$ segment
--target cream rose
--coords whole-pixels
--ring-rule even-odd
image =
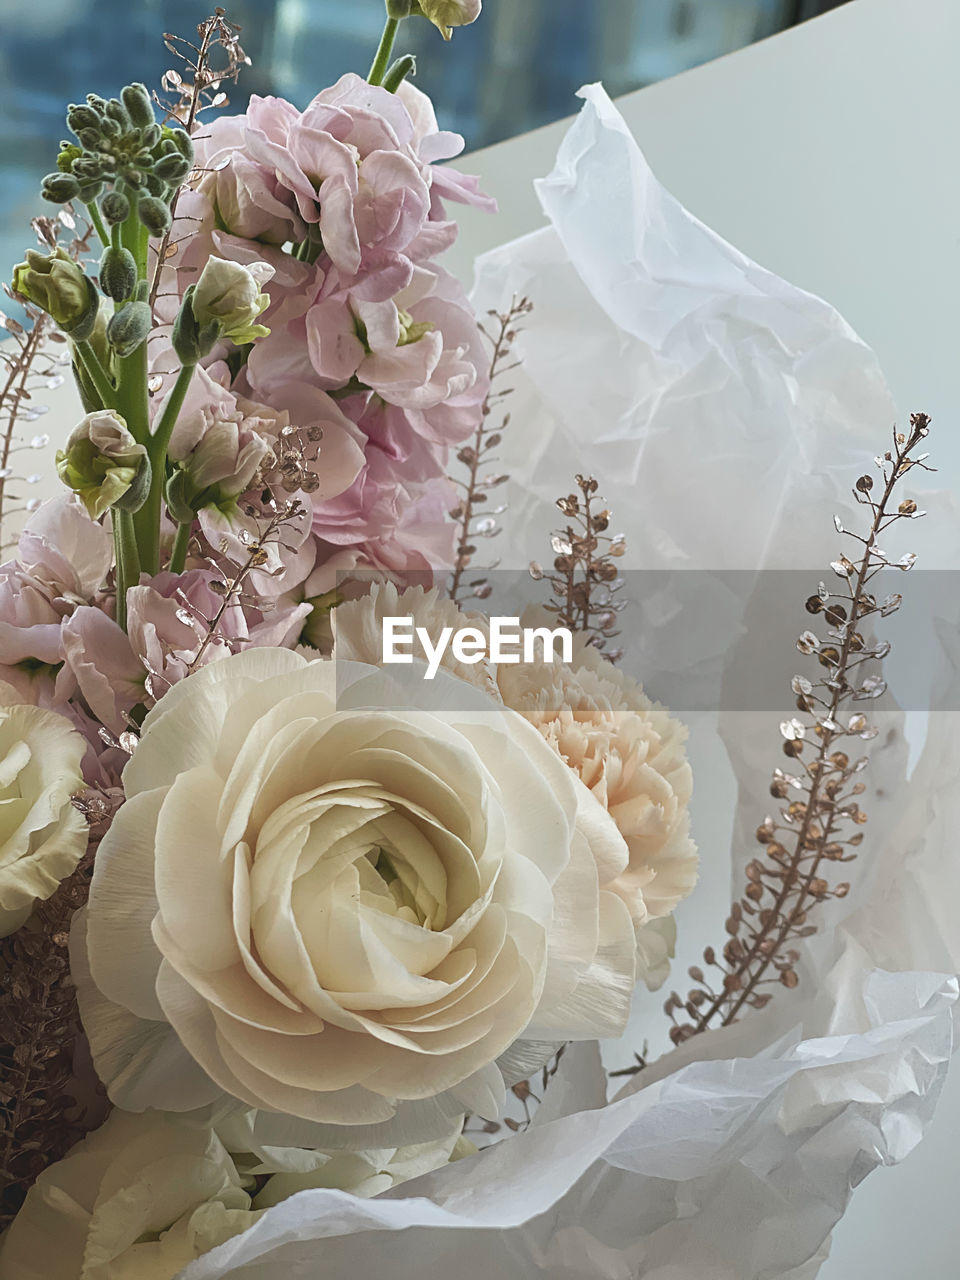
[[[59,714],[30,705],[19,705],[19,695],[9,686],[0,683],[0,937],[8,936],[28,919],[35,900],[51,897],[63,879],[74,871],[87,845],[87,824],[70,800],[84,785],[80,767],[85,748],[81,735]]]
[[[158,1112],[132,1114],[116,1110],[104,1125],[38,1177],[0,1247],[0,1272],[6,1280],[171,1280],[190,1262],[254,1224],[266,1209],[301,1190],[324,1186],[366,1198],[439,1167],[464,1153],[463,1141],[456,1132],[443,1141],[406,1148],[350,1153],[295,1149],[250,1150],[254,1129],[253,1115],[238,1116],[226,1127],[213,1129]]]
[[[621,1034],[634,984],[634,927],[621,897],[600,888],[627,868],[628,848],[604,808],[523,718],[446,674],[419,684],[421,705],[406,705],[389,675],[351,662],[310,662],[286,649],[252,649],[201,670],[169,692],[147,718],[139,747],[123,774],[127,799],[99,850],[88,908],[75,919],[72,955],[81,1009],[97,1068],[118,1106],[186,1110],[228,1098],[316,1122],[310,1140],[318,1145],[392,1145],[441,1136],[463,1112],[496,1115],[508,1080],[550,1054],[550,1042]]]

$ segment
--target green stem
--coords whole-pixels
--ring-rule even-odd
[[[148,438],[147,444],[152,470],[150,490],[146,502],[134,518],[143,569],[150,574],[159,573],[159,534],[168,445],[196,366],[186,364],[180,370],[153,435]]]
[[[126,595],[129,588],[139,583],[140,567],[138,548],[131,514],[114,508],[111,512],[117,570],[117,622],[125,631],[127,623]]]
[[[170,560],[169,569],[171,573],[179,573],[183,572],[191,536],[193,524],[192,520],[178,524]]]
[[[85,204],[91,222],[103,246],[106,247],[111,243],[110,236],[104,223],[98,206],[95,201]]]
[[[90,380],[101,399],[105,408],[111,408],[116,407],[117,391],[91,345],[88,341],[75,343],[75,350]]]
[[[388,17],[386,22],[377,53],[367,78],[370,85],[381,85],[388,68],[399,27],[400,19]]]

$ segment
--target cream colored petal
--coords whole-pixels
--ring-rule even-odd
[[[174,685],[148,714],[143,724],[140,745],[124,769],[123,782],[127,797],[162,785],[169,786],[180,772],[209,762],[221,735],[222,726],[230,708],[244,693],[254,691],[273,677],[302,670],[307,664],[305,659],[289,650],[277,648],[250,648],[232,657],[229,661],[212,663],[193,672],[189,679]],[[149,750],[140,753],[145,741],[150,743]]]
[[[156,822],[167,790],[163,787],[136,795],[121,807],[98,848],[87,908],[87,948],[91,973],[103,996],[142,1018],[160,1020],[163,1015],[155,994],[156,977],[162,958],[149,932],[158,908],[154,880],[154,857]]]

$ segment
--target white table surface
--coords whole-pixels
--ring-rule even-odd
[[[820,19],[619,100],[622,111],[661,181],[695,214],[748,255],[792,282],[830,300],[878,354],[902,416],[919,409],[931,414],[939,430],[932,443],[943,481],[960,490],[960,397],[956,375],[960,270],[960,174],[955,143],[960,97],[956,60],[960,41],[960,0],[856,0]],[[960,1275],[960,1231],[956,1195],[960,1171],[960,1060],[948,1079],[932,1131],[903,1165],[877,1171],[858,1189],[820,1273],[822,1280],[956,1280]],[[462,216],[463,235],[447,261],[468,282],[475,255],[544,224],[531,179],[548,174],[566,125],[562,122],[473,154],[462,167],[478,174],[501,205],[497,219],[467,209]]]
[[[698,216],[751,257],[796,284],[828,298],[878,353],[900,409],[928,411],[942,431],[935,445],[944,480],[960,488],[960,397],[955,370],[960,332],[955,309],[960,270],[960,175],[955,140],[960,101],[956,61],[960,40],[960,0],[857,0],[821,19],[620,100],[621,107],[659,178]],[[960,1162],[960,1062],[950,1076],[932,1131],[904,1165],[874,1173],[858,1190],[820,1274],[824,1280],[956,1280],[960,1273],[960,1228],[955,1198]],[[479,174],[501,205],[499,218],[464,210],[462,237],[447,262],[468,283],[476,254],[543,224],[531,179],[548,173],[565,125],[560,123],[474,154],[463,167]],[[76,400],[65,388],[48,396],[51,411],[43,425],[55,442],[63,439],[77,416]],[[39,455],[36,469],[52,470],[50,455]],[[49,481],[32,493],[55,490]]]

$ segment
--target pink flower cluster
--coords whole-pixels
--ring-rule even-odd
[[[448,450],[474,431],[487,388],[482,338],[462,288],[436,259],[456,239],[456,223],[446,217],[445,200],[493,208],[474,180],[435,163],[459,154],[462,138],[439,130],[429,98],[405,82],[396,95],[349,73],[301,111],[282,99],[253,97],[245,115],[215,119],[195,137],[201,180],[180,199],[174,238],[184,237],[173,271],[178,295],[194,282],[211,254],[241,263],[266,262],[275,272],[265,289],[272,301],[261,320],[271,328],[230,376],[223,364],[211,371],[223,395],[260,406],[297,429],[319,427],[323,434],[315,470],[320,485],[300,498],[311,507],[317,581],[333,581],[337,567],[361,566],[419,571],[447,567],[452,561],[453,526],[446,517],[455,499],[446,477]]]
[[[476,322],[460,286],[436,261],[457,235],[443,208],[446,199],[492,207],[473,180],[436,163],[460,152],[462,139],[439,130],[429,99],[406,83],[396,95],[348,74],[301,112],[282,99],[254,97],[245,115],[215,119],[195,137],[200,180],[181,194],[172,240],[179,248],[165,269],[159,312],[170,320],[211,256],[242,264],[266,263],[269,335],[244,349],[222,341],[194,374],[169,441],[166,505],[193,534],[179,571],[145,575],[126,592],[126,628],[116,622],[114,551],[109,522],[94,520],[72,494],[49,503],[29,520],[12,561],[0,567],[0,677],[26,701],[61,710],[87,737],[87,781],[103,790],[115,785],[124,757],[117,744],[135,714],[196,668],[248,645],[297,645],[317,602],[338,585],[338,572],[373,568],[420,579],[452,561],[454,494],[446,478],[448,450],[475,430],[487,389],[486,361]],[[161,328],[151,341],[151,362],[163,388],[151,405],[156,419],[169,401],[172,350]],[[262,539],[264,524],[295,500],[296,510],[271,539]],[[165,520],[162,563],[170,563],[175,527]],[[228,587],[254,548],[240,592]],[[310,634],[322,633],[324,601]]]

